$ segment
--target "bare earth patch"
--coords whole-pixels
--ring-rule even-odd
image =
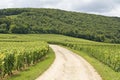
[[[56,58],[54,62],[49,69],[45,72],[39,77],[35,80],[102,80],[102,78],[100,76],[92,66],[85,60],[81,57],[74,53],[62,47],[55,45],[50,45],[50,46],[53,50],[55,52]]]

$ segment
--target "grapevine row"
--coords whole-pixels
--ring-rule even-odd
[[[97,43],[98,44],[94,43],[90,43],[82,42],[84,43],[77,42],[79,43],[71,42],[50,42],[53,43],[69,47],[70,48],[80,51],[82,51],[86,53],[90,56],[94,57],[95,58],[101,62],[107,65],[113,69],[114,71],[119,72],[120,72],[120,45],[111,44],[107,44]]]
[[[67,44],[67,46],[71,48],[76,50],[83,51],[89,55],[93,57],[106,64],[110,67],[117,72],[120,72],[120,46],[112,45],[88,45],[90,44],[86,45],[74,44]]]
[[[0,44],[4,44],[4,46],[1,46],[0,53],[0,76],[3,77],[6,75],[12,75],[12,71],[19,70],[17,71],[21,70],[26,69],[24,68],[31,66],[29,65],[33,65],[40,61],[45,56],[49,49],[47,43],[43,42],[13,42],[3,43],[4,42],[0,43]]]

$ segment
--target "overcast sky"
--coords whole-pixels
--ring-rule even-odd
[[[0,7],[1,9],[6,8],[22,8],[26,7],[41,8],[50,8],[61,9],[71,11],[75,11],[82,12],[91,13],[104,15],[111,16],[119,16],[120,18],[120,0],[0,0]]]

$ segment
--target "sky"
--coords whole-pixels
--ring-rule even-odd
[[[120,17],[120,0],[0,0],[0,9],[9,8],[27,8],[25,7],[30,8],[28,7],[35,8],[49,8],[60,9],[70,11],[82,12],[86,13],[99,14],[99,15],[112,16]]]

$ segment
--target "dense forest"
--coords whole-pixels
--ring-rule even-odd
[[[65,35],[70,36],[87,39],[102,42],[107,42],[116,43],[120,43],[120,18],[116,17],[109,17],[98,15],[89,14],[83,13],[66,11],[62,10],[54,9],[34,8],[14,8],[12,9],[1,9],[0,12],[0,33],[15,33],[20,34],[37,33],[46,33],[53,34],[51,33],[57,34],[61,34]]]

